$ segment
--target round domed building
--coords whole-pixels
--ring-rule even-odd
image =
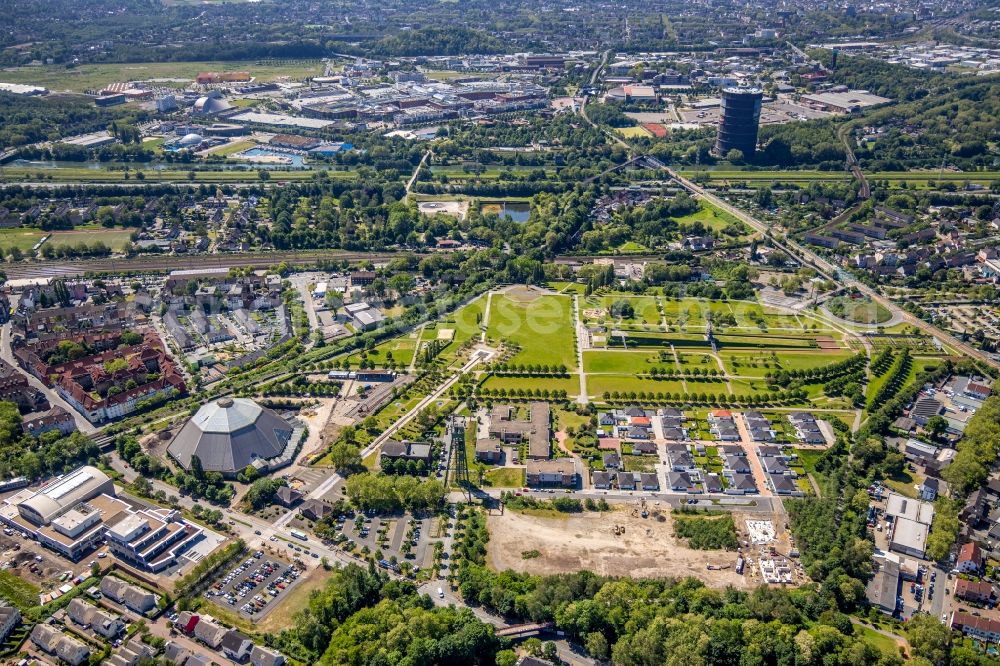
[[[191,470],[193,458],[197,457],[203,470],[222,473],[226,477],[234,477],[250,465],[262,472],[274,470],[290,463],[305,430],[289,423],[272,410],[262,407],[250,399],[225,397],[206,404],[182,427],[167,449],[168,454],[186,470]]]
[[[188,133],[176,142],[177,148],[197,148],[204,140],[202,136],[196,133]]]

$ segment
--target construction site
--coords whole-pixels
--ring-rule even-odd
[[[512,570],[537,574],[553,574],[589,570],[601,575],[635,577],[692,576],[714,587],[748,588],[759,583],[759,576],[742,575],[737,572],[738,553],[722,550],[698,550],[688,547],[683,540],[674,536],[674,522],[667,503],[647,502],[615,506],[612,511],[565,514],[549,510],[536,510],[493,512],[488,519],[490,537],[487,560],[495,570]]]

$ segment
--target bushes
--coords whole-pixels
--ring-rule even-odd
[[[732,515],[717,517],[684,516],[674,515],[674,528],[677,536],[688,540],[689,547],[699,550],[713,550],[718,549],[735,550],[740,546],[736,533]]]
[[[349,477],[346,484],[346,492],[353,504],[363,511],[373,510],[382,513],[397,512],[405,509],[415,512],[438,509],[443,503],[445,495],[444,487],[437,479],[423,481],[407,476],[389,476],[382,474],[361,473]]]

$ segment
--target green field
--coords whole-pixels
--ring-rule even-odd
[[[602,396],[604,392],[616,392],[623,393],[638,392],[657,393],[662,392],[681,393],[685,392],[684,385],[681,381],[671,381],[644,379],[630,375],[624,375],[603,374],[601,375],[588,375],[587,384],[588,393],[593,396]],[[726,392],[724,382],[690,382],[687,389],[693,392],[696,386],[699,393],[703,391],[715,393]]]
[[[5,82],[30,84],[44,87],[57,92],[67,91],[78,92],[103,88],[111,83],[155,79],[180,79],[184,81],[159,81],[163,85],[188,85],[200,71],[247,71],[258,81],[270,81],[285,77],[295,80],[322,75],[324,65],[319,61],[290,60],[286,61],[271,61],[267,64],[257,61],[225,61],[161,62],[114,64],[86,64],[73,67],[57,66],[29,66],[4,69],[0,75]]]
[[[520,347],[520,351],[512,359],[513,363],[563,365],[571,369],[576,368],[575,341],[571,321],[572,299],[567,296],[526,296],[524,300],[515,300],[507,295],[496,294],[492,298],[487,334],[492,340],[512,343]]]
[[[887,308],[867,298],[854,300],[844,296],[838,296],[825,303],[831,314],[851,322],[865,324],[878,324],[888,321],[892,316]]]
[[[824,367],[849,358],[852,354],[846,351],[836,352],[820,352],[816,351],[804,352],[794,351],[770,352],[766,351],[756,352],[732,352],[723,350],[720,354],[729,374],[750,377],[761,377],[779,370],[800,370]]]
[[[664,361],[659,361],[659,353],[644,351],[599,351],[587,350],[583,352],[584,367],[585,373],[613,373],[624,374],[628,373],[639,374],[647,373],[653,367],[666,368],[673,368],[675,365],[672,360]]]
[[[493,390],[504,389],[508,391],[518,389],[533,390],[537,389],[542,390],[546,389],[550,391],[559,390],[565,390],[569,396],[576,396],[579,392],[579,380],[575,377],[568,378],[550,377],[501,377],[491,376],[483,383],[483,387]]]
[[[524,486],[525,482],[525,470],[522,468],[495,468],[486,472],[485,478],[489,481],[489,485],[493,487],[508,488],[512,487],[517,488]]]
[[[651,136],[651,132],[640,126],[632,126],[630,127],[616,128],[615,131],[625,138],[647,138]]]
[[[9,571],[3,569],[0,573],[0,597],[10,601],[14,606],[23,611],[35,606],[39,605],[40,588]]]
[[[425,328],[421,339],[425,341],[437,338],[439,330],[448,330],[453,331],[451,342],[439,353],[439,358],[449,361],[455,360],[457,351],[466,343],[474,338],[478,338],[481,332],[480,324],[485,313],[486,297],[482,296],[456,311],[449,316]]]
[[[691,224],[695,222],[700,222],[707,228],[716,231],[720,231],[731,224],[737,225],[747,231],[746,226],[732,215],[706,202],[700,202],[700,210],[682,217],[676,218],[676,222],[680,224]]]
[[[411,363],[417,344],[414,332],[405,336],[391,339],[378,345],[371,351],[366,354],[366,358],[378,367],[383,368],[391,366],[395,368],[406,368]],[[362,352],[357,352],[347,357],[352,369],[359,367],[362,357]]]
[[[75,246],[83,242],[91,245],[96,241],[101,241],[116,251],[122,249],[129,241],[133,231],[120,228],[108,228],[87,225],[70,230],[47,232],[39,229],[18,227],[14,228],[0,229],[0,247],[6,252],[16,247],[23,252],[29,253],[34,245],[47,236],[51,236],[46,243],[56,247],[68,245]]]
[[[580,300],[581,316],[584,320],[613,323],[617,326],[646,325],[660,326],[661,320],[656,299],[651,296],[637,296],[626,294],[607,294],[598,297],[594,296]],[[621,307],[626,304],[631,305],[635,315],[628,319],[621,316]],[[600,317],[588,317],[583,314],[588,310],[601,312]]]
[[[254,141],[250,140],[237,140],[215,149],[210,150],[208,154],[220,156],[227,156],[235,154],[254,147],[258,144]]]

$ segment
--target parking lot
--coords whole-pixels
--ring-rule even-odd
[[[345,517],[338,523],[338,537],[339,543],[353,542],[359,550],[367,546],[369,553],[381,552],[381,559],[389,562],[395,557],[399,563],[408,562],[416,571],[431,565],[433,560],[433,542],[441,539],[432,537],[438,518],[415,518],[408,514],[388,517],[368,516],[358,513],[353,518]]]
[[[205,594],[217,604],[233,606],[244,616],[254,620],[259,620],[282,601],[286,592],[294,586],[302,573],[302,569],[294,565],[271,556],[265,556],[263,551],[258,551],[216,581]]]

